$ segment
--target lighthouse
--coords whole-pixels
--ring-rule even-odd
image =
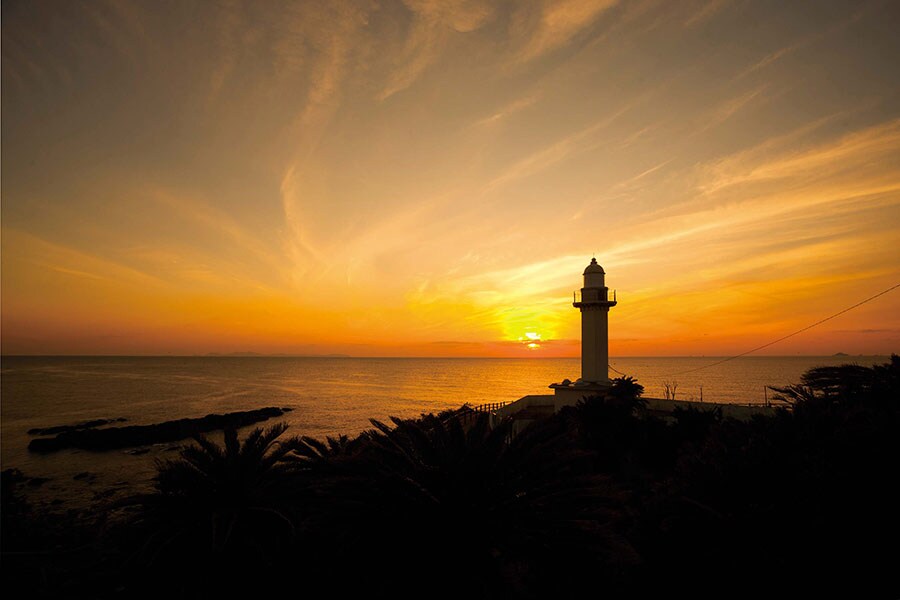
[[[584,283],[582,288],[573,294],[573,306],[579,309],[581,314],[581,377],[573,382],[568,379],[549,385],[554,391],[553,403],[556,411],[562,406],[571,405],[585,397],[601,394],[607,390],[610,384],[608,376],[608,325],[609,309],[617,304],[614,291],[611,300],[605,282],[605,272],[594,257],[584,271]]]
[[[491,415],[491,424],[508,417],[513,419],[512,434],[516,434],[524,429],[528,424],[551,415],[565,407],[573,406],[586,399],[603,396],[609,391],[611,383],[608,376],[608,325],[609,309],[617,305],[615,290],[611,295],[606,285],[604,269],[593,258],[583,273],[584,280],[583,287],[574,293],[573,304],[581,312],[581,377],[574,381],[566,379],[559,383],[550,384],[553,394],[536,394],[524,396],[513,402],[485,405],[474,410],[487,410]],[[718,411],[722,414],[746,421],[756,414],[772,414],[772,408],[768,407],[682,401],[645,398],[647,409],[656,414],[667,414],[686,406],[703,411]]]
[[[575,294],[573,305],[581,311],[581,377],[578,382],[603,386],[608,385],[608,323],[609,309],[617,304],[614,291],[612,301],[608,297],[609,291],[605,284],[605,272],[593,257],[584,272],[584,287]]]
[[[580,291],[574,292],[573,306],[581,312],[581,377],[574,382],[569,379],[548,385],[554,391],[553,395],[529,395],[491,411],[493,418],[514,417],[513,433],[518,432],[533,420],[552,414],[564,407],[574,405],[585,398],[603,395],[611,387],[608,375],[608,325],[609,309],[617,304],[614,290],[611,298],[605,283],[605,272],[594,257],[584,271],[584,283]]]

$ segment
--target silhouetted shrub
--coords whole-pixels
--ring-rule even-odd
[[[804,375],[802,388],[780,388],[792,398],[793,410],[744,422],[726,420],[711,426],[704,442],[695,451],[683,446],[676,470],[660,499],[640,509],[643,517],[635,542],[654,577],[645,581],[665,581],[653,593],[696,592],[699,584],[690,569],[704,564],[703,589],[711,590],[741,581],[746,593],[762,593],[776,587],[784,593],[865,595],[895,595],[899,586],[890,574],[897,554],[880,550],[895,543],[898,529],[896,473],[900,472],[900,389],[897,385],[900,364],[894,356],[891,364],[869,368],[854,366],[814,369]]]
[[[184,447],[176,460],[157,461],[158,472],[155,492],[130,497],[117,505],[136,508],[122,532],[131,572],[130,593],[167,591],[193,595],[233,590],[238,586],[266,587],[277,568],[282,568],[296,540],[296,522],[303,503],[298,463],[289,457],[300,442],[294,439],[281,443],[276,441],[288,427],[282,423],[266,429],[256,429],[241,443],[234,428],[226,429],[223,447],[201,436],[194,437],[195,444]]]
[[[456,419],[393,420],[393,428],[373,420],[374,429],[366,434],[368,444],[357,458],[355,472],[321,482],[324,538],[330,538],[333,577],[348,569],[357,574],[358,590],[379,596],[420,597],[424,588],[441,597],[539,597],[543,594],[562,593],[632,561],[633,553],[615,530],[615,515],[622,498],[605,479],[594,474],[587,456],[575,448],[562,422],[547,420],[510,439],[511,424],[507,421],[491,429],[486,415],[482,415],[467,429]]]

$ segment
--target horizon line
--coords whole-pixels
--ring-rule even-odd
[[[339,353],[321,354],[258,353],[252,352],[234,352],[230,353],[178,354],[174,353],[162,354],[0,354],[0,359],[7,358],[323,358],[346,359],[440,359],[444,360],[459,359],[500,360],[534,360],[581,359],[580,355],[568,356],[439,356],[435,355],[405,356],[353,355]],[[673,355],[624,355],[610,358],[624,359],[639,358],[793,358],[844,358],[867,357],[890,357],[898,352],[852,354],[839,352],[832,354],[765,354],[735,357],[731,355]]]

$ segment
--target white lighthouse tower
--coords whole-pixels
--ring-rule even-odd
[[[576,402],[584,397],[600,393],[609,387],[608,368],[608,325],[609,309],[617,304],[614,291],[612,299],[609,298],[609,291],[605,284],[605,272],[594,257],[584,272],[584,286],[574,294],[573,305],[581,311],[581,377],[574,382],[567,379],[562,382],[549,385],[555,392],[557,406]]]
[[[553,395],[529,395],[495,409],[491,409],[492,418],[514,417],[513,432],[518,432],[533,420],[549,415],[566,406],[572,406],[584,398],[600,395],[609,389],[610,383],[608,376],[608,323],[609,309],[617,304],[615,293],[609,299],[609,291],[605,284],[605,271],[594,258],[584,271],[584,286],[574,294],[573,306],[580,310],[582,325],[581,377],[573,382],[568,379],[549,385],[554,391]]]
[[[576,295],[572,306],[580,309],[582,325],[582,348],[581,352],[582,370],[580,381],[591,384],[608,385],[608,321],[609,309],[617,304],[614,291],[612,301],[608,297],[608,289],[605,285],[605,272],[593,257],[584,272],[584,286],[580,292],[580,298]]]

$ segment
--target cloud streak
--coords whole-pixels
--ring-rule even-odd
[[[518,58],[523,61],[532,60],[566,45],[598,19],[605,12],[609,10],[617,4],[617,0],[559,0],[539,2],[536,9],[523,4],[518,15],[514,16],[514,27],[524,29],[531,25],[527,43]],[[526,14],[533,9],[536,15]]]

